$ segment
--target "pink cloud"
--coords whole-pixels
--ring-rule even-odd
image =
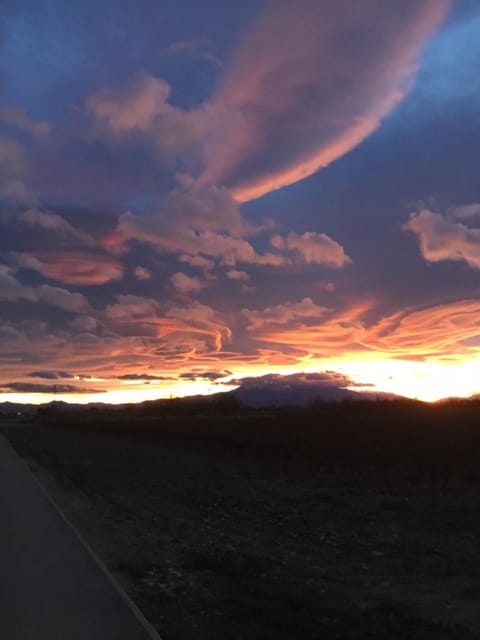
[[[136,278],[140,280],[147,280],[151,279],[152,275],[150,270],[146,268],[141,266],[136,266],[133,272]]]
[[[206,167],[200,179],[201,184],[220,184],[228,186],[238,201],[247,201],[307,177],[351,150],[378,128],[382,120],[402,99],[411,87],[419,55],[426,40],[445,16],[450,4],[449,0],[404,0],[399,12],[397,0],[365,0],[355,3],[350,0],[297,0],[294,5],[288,0],[271,0],[240,43],[218,89],[208,105],[216,115],[216,131],[212,131],[206,147]]]
[[[192,277],[185,274],[181,272],[175,272],[171,277],[171,281],[176,291],[182,294],[186,294],[197,293],[206,286],[206,283],[201,280],[197,277]]]
[[[243,236],[257,231],[244,221],[235,202],[226,189],[213,187],[207,187],[202,189],[178,188],[162,197],[155,212],[148,216],[126,212],[119,217],[118,233],[126,239],[135,239],[152,244],[174,253],[180,253],[183,257],[182,261],[191,261],[196,256],[220,259],[226,265],[233,266],[238,262],[279,266],[287,263],[284,257],[273,253],[259,254]],[[202,260],[202,266],[208,266]]]
[[[109,257],[98,254],[80,252],[42,251],[44,252],[20,253],[10,254],[15,265],[21,268],[30,269],[37,271],[46,277],[69,284],[88,285],[100,285],[113,280],[120,280],[123,276],[123,268],[121,264]]]
[[[214,268],[215,264],[214,261],[199,255],[193,255],[183,254],[178,257],[180,261],[202,269],[205,271],[208,271]]]
[[[241,313],[247,324],[246,328],[248,332],[254,333],[259,332],[264,332],[269,328],[289,325],[292,326],[292,323],[298,326],[306,322],[317,321],[324,317],[328,309],[315,304],[311,298],[307,297],[298,302],[286,302],[281,304],[268,307],[261,310],[243,309]]]
[[[233,280],[241,281],[244,282],[248,282],[250,278],[249,274],[243,271],[235,270],[231,270],[226,273],[228,279]]]
[[[331,267],[339,268],[351,263],[351,259],[346,254],[342,246],[325,234],[313,232],[307,232],[301,235],[292,232],[285,238],[278,235],[271,238],[271,245],[280,250],[282,249],[298,253],[307,264],[325,264]]]
[[[122,321],[128,321],[141,319],[145,319],[158,316],[159,306],[158,302],[152,299],[128,294],[121,294],[116,296],[117,303],[106,306],[104,313],[109,320]]]
[[[480,229],[471,228],[461,223],[449,220],[440,214],[431,211],[427,209],[422,210],[411,214],[409,221],[405,224],[404,229],[415,233],[418,238],[422,255],[427,262],[434,263],[447,260],[464,262],[473,268],[480,269]]]
[[[180,154],[196,145],[207,129],[211,116],[208,110],[185,111],[169,103],[171,87],[165,80],[143,73],[138,73],[130,84],[120,89],[100,89],[87,100],[87,109],[95,119],[94,132],[98,135],[120,140],[135,131],[145,134],[149,140],[153,138],[159,151],[165,158],[173,160]]]

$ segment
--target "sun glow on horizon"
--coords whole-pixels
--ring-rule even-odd
[[[295,367],[285,366],[240,367],[236,372],[217,380],[173,381],[167,384],[143,383],[139,381],[126,381],[116,388],[107,389],[94,393],[79,394],[71,393],[2,393],[2,401],[27,404],[42,404],[57,400],[78,404],[98,403],[117,404],[139,403],[143,401],[200,395],[209,395],[238,388],[241,378],[252,378],[275,374],[286,376],[303,373],[318,373],[329,371],[342,374],[353,382],[346,388],[352,391],[380,394],[386,393],[428,402],[433,402],[451,397],[467,398],[480,393],[480,360],[473,360],[463,363],[445,363],[433,361],[417,361],[385,359],[381,360],[372,360],[371,356],[353,360],[342,359],[304,363]]]

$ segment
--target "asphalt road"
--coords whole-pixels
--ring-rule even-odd
[[[4,438],[0,435],[0,636],[2,640],[151,640],[159,637],[90,551],[49,498],[33,476]]]

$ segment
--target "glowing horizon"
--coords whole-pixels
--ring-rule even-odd
[[[122,387],[90,394],[76,394],[62,393],[40,394],[36,393],[26,394],[5,393],[2,397],[3,402],[31,404],[40,404],[58,400],[76,404],[85,404],[98,402],[110,404],[120,404],[135,403],[151,400],[186,397],[198,395],[208,396],[215,393],[232,391],[240,387],[242,378],[257,378],[274,374],[289,376],[302,373],[312,373],[333,372],[343,374],[353,382],[344,388],[352,391],[373,394],[392,394],[407,398],[430,402],[451,398],[469,398],[480,394],[480,361],[472,361],[461,364],[441,364],[433,362],[413,362],[406,360],[373,360],[367,358],[356,362],[334,361],[324,363],[323,367],[316,365],[300,368],[285,367],[278,369],[267,368],[249,370],[220,378],[214,383],[202,381],[184,383],[179,382],[158,386],[137,381],[122,382]]]

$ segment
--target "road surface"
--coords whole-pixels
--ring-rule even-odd
[[[159,640],[159,637],[66,520],[4,438],[0,435],[0,637],[5,640]]]

